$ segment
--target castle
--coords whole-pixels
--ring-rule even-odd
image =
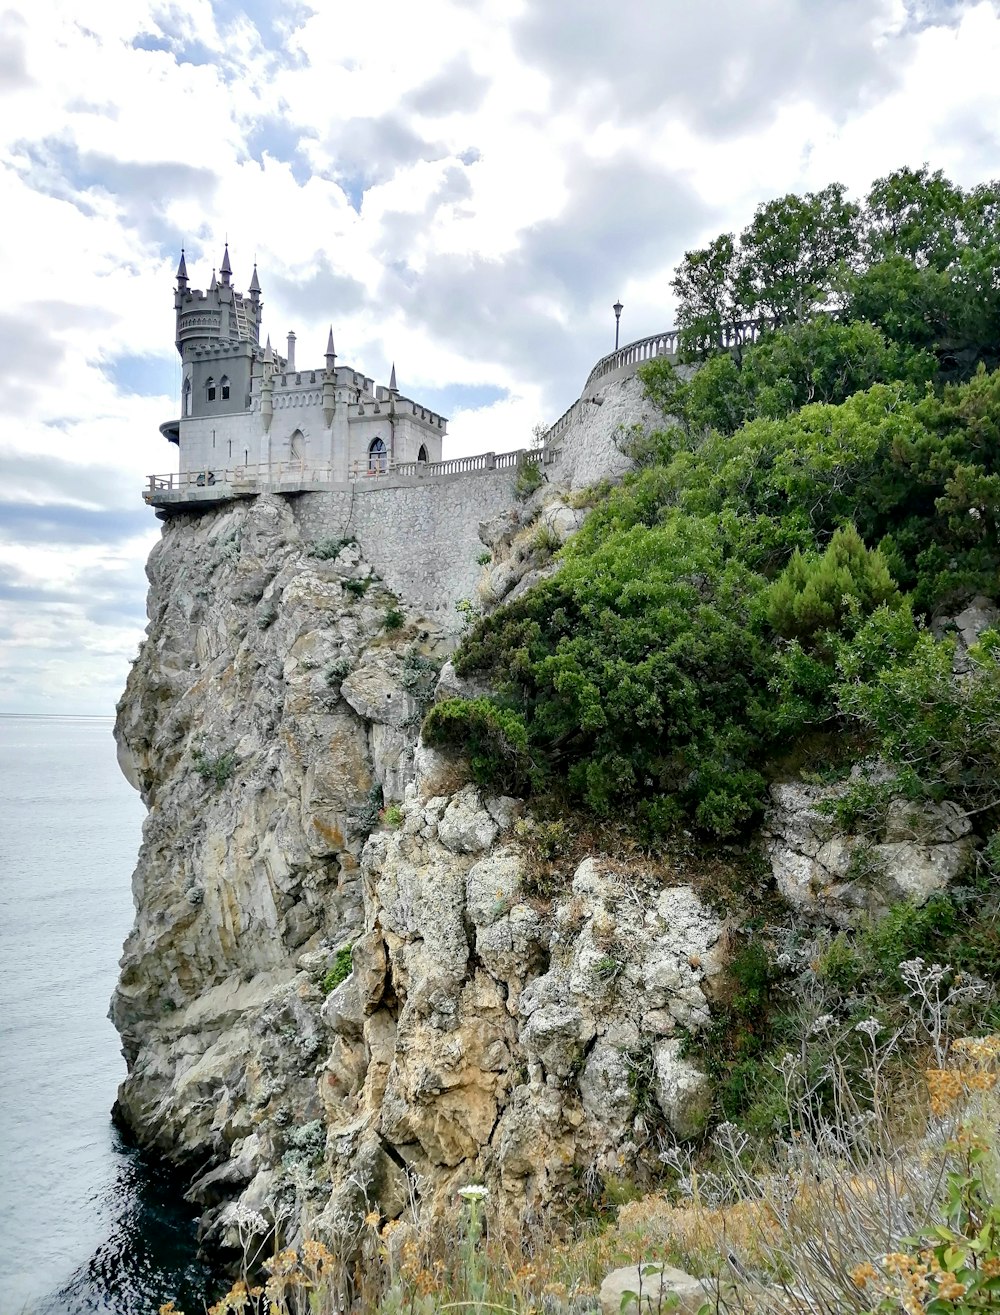
[[[176,344],[182,365],[180,418],[160,425],[160,432],[180,449],[178,486],[267,485],[293,480],[333,483],[388,473],[400,466],[440,462],[447,420],[398,392],[394,365],[388,387],[376,385],[373,379],[351,366],[337,365],[331,326],[323,368],[298,369],[295,359],[295,334],[289,332],[285,357],[259,343],[263,304],[256,265],[246,294],[234,289],[227,243],[222,261],[206,292],[190,288],[183,249],[175,278]]]

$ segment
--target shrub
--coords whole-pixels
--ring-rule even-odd
[[[386,630],[394,631],[402,628],[405,623],[405,616],[403,612],[397,608],[393,607],[387,610],[384,617],[384,626]]]
[[[232,777],[237,763],[236,754],[230,750],[215,756],[208,755],[200,749],[193,749],[192,758],[195,770],[202,779],[213,784],[218,789],[225,785]]]
[[[527,734],[523,718],[516,712],[485,698],[468,699],[450,698],[436,704],[425,717],[421,733],[427,744],[457,748],[467,753],[474,780],[480,785],[503,789],[510,793],[521,793],[528,787],[531,771]]]
[[[392,829],[396,829],[401,826],[404,819],[403,809],[397,804],[391,804],[384,809],[382,817],[384,825]]]
[[[492,553],[488,550],[485,550],[477,555],[476,560],[477,564],[481,566],[489,565],[493,559]]]
[[[328,664],[324,674],[327,685],[331,687],[338,687],[352,669],[354,664],[352,658],[346,654],[334,659]]]
[[[377,827],[383,806],[383,793],[381,785],[376,781],[370,788],[366,801],[351,816],[351,822],[363,833],[368,834]]]
[[[518,468],[514,484],[515,495],[521,500],[525,500],[540,487],[544,481],[544,476],[539,461],[530,460],[521,462]]]
[[[347,578],[342,583],[343,589],[354,596],[359,598],[364,596],[368,589],[371,582],[369,579]]]
[[[641,810],[647,828],[667,814],[648,805],[660,795],[677,794],[688,813],[707,829],[730,834],[754,816],[762,804],[764,782],[752,762],[761,736],[771,659],[752,627],[750,605],[765,583],[727,553],[721,526],[713,518],[675,517],[662,524],[613,530],[592,543],[584,531],[565,548],[562,571],[475,625],[455,656],[459,673],[481,671],[522,707],[531,745],[564,777],[572,793],[600,815],[620,814],[623,806]]]
[[[333,963],[324,976],[320,988],[324,995],[329,994],[349,976],[353,969],[352,953],[353,943],[348,943],[337,950]]]
[[[770,588],[767,599],[767,617],[777,633],[787,639],[797,639],[805,645],[816,644],[824,632],[853,629],[878,606],[899,601],[898,589],[880,552],[867,548],[853,524],[835,531],[825,553],[807,557],[797,548],[789,564]]]
[[[357,540],[352,536],[344,538],[327,538],[317,541],[310,550],[310,556],[325,560],[336,558],[344,547],[356,544]]]

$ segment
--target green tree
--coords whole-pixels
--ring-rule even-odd
[[[799,196],[790,195],[759,206],[750,224],[741,235],[739,244],[738,301],[751,316],[768,315],[781,324],[802,320],[831,302],[837,272],[856,257],[858,247],[860,207],[846,200],[843,184],[832,184],[820,191]]]
[[[821,554],[805,555],[797,549],[788,565],[771,587],[767,599],[767,617],[774,630],[785,639],[797,639],[805,645],[821,644],[829,632],[851,632],[879,605],[899,601],[898,589],[881,554],[866,547],[853,524],[835,530],[827,549]]]
[[[681,348],[693,358],[708,353],[720,342],[723,328],[744,313],[737,292],[738,261],[734,237],[730,234],[722,234],[704,248],[687,252],[676,272],[671,285],[678,300],[678,324],[681,330]]]

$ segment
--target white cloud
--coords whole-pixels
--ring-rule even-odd
[[[259,0],[139,0],[74,13],[60,0],[7,0],[0,21],[0,207],[4,215],[4,310],[0,317],[0,457],[11,509],[1,545],[0,622],[10,709],[107,711],[139,634],[142,559],[158,528],[135,530],[142,476],[170,466],[173,454],[156,427],[177,410],[175,396],[147,394],[174,386],[172,286],[178,246],[185,242],[193,282],[204,285],[228,235],[237,285],[245,287],[255,255],[264,289],[266,328],[277,343],[294,327],[301,361],[320,360],[331,320],[340,357],[381,376],[395,359],[403,387],[501,398],[452,413],[452,454],[523,446],[536,422],[562,413],[594,360],[613,343],[612,301],[622,298],[624,341],[669,325],[671,267],[686,249],[725,228],[742,228],[759,200],[841,179],[857,194],[890,168],[927,161],[967,186],[998,171],[1000,20],[996,4],[926,0],[774,0],[610,7],[605,0],[428,0],[422,5],[386,0],[345,13],[338,5],[270,7]],[[124,361],[147,384],[130,393]]]

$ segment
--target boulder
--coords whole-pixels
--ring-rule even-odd
[[[716,1294],[712,1283],[695,1277],[669,1265],[652,1263],[626,1266],[615,1270],[606,1276],[600,1288],[600,1302],[603,1315],[663,1315],[670,1310],[683,1315],[695,1315],[706,1302],[714,1309]],[[627,1292],[637,1294],[634,1298],[626,1297]]]

